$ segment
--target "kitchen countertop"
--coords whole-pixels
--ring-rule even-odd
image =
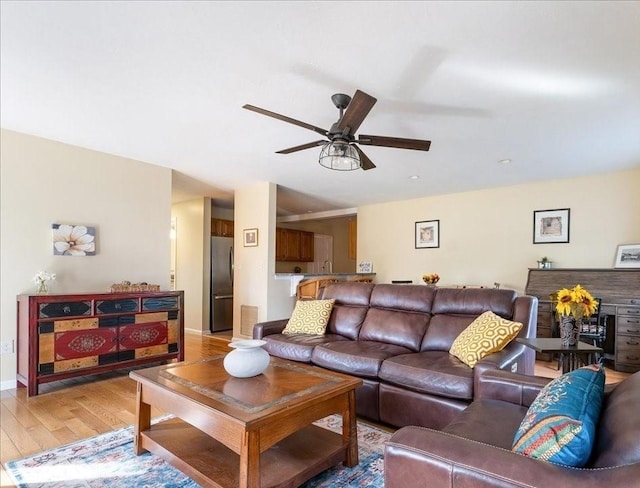
[[[366,273],[355,272],[351,273],[275,273],[275,279],[280,280],[290,280],[290,295],[295,297],[297,287],[300,282],[306,279],[312,279],[320,277],[341,277],[364,276],[374,276],[376,273]]]

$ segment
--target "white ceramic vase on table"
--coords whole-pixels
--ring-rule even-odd
[[[265,371],[269,364],[270,360],[269,354],[262,348],[267,342],[263,340],[252,340],[247,340],[233,341],[228,346],[235,349],[227,354],[223,361],[224,369],[231,375],[238,378],[246,378],[256,376]]]

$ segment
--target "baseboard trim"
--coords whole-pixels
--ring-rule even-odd
[[[17,387],[17,381],[15,380],[6,380],[8,381],[4,381],[0,382],[0,391],[2,391],[12,389],[16,389]]]

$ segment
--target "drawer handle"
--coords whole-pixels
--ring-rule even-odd
[[[68,306],[64,306],[63,309],[63,313],[67,314],[71,313],[71,308]]]
[[[636,329],[627,329],[626,332],[631,333],[638,333],[638,330]]]
[[[116,303],[114,307],[116,310],[120,310],[121,308],[121,304],[117,303]]]
[[[638,320],[628,319],[627,322],[635,324],[640,324],[640,320]]]
[[[640,357],[636,356],[626,356],[626,359],[634,361],[636,361],[640,359]]]
[[[626,313],[629,314],[634,314],[632,315],[640,314],[640,310],[627,310]]]
[[[631,341],[627,341],[626,344],[629,345],[638,345],[640,344],[639,342]]]

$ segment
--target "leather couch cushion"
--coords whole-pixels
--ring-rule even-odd
[[[380,369],[379,377],[382,381],[423,393],[427,393],[451,398],[469,400],[473,400],[473,387],[474,375],[473,370],[456,358],[445,351],[425,351],[421,352],[396,356],[384,361]]]
[[[324,335],[334,303],[335,299],[323,299],[321,300],[298,300],[291,316],[285,328],[282,333],[286,335],[293,334],[301,334]]]
[[[484,399],[474,401],[450,423],[443,430],[444,432],[498,447],[508,450],[511,450],[514,435],[527,411],[527,407],[498,400]]]
[[[529,408],[514,438],[512,450],[521,454],[538,459],[576,467],[584,466],[588,462],[595,440],[596,427],[599,419],[603,396],[605,379],[604,366],[598,365],[590,365],[562,375],[551,382],[543,388]]]
[[[375,342],[358,340],[359,341],[342,341],[319,345],[313,350],[311,359],[314,364],[332,370],[365,378],[377,379],[381,364],[386,358],[411,352],[406,348],[395,345]]]
[[[371,307],[391,309],[427,313],[431,313],[432,305],[436,293],[436,289],[432,287],[427,287],[419,285],[406,285],[401,287],[391,284],[378,284],[374,289],[371,295],[370,302]]]
[[[342,341],[347,341],[348,339],[342,336],[333,334],[327,334],[319,336],[314,335],[302,334],[285,335],[281,334],[271,334],[262,338],[267,342],[263,347],[269,354],[278,357],[295,361],[310,363],[313,350],[317,345],[331,342]]]
[[[513,338],[515,338],[524,325],[519,322],[514,322],[503,318],[488,310],[482,314],[471,323],[454,341],[449,352],[469,366],[473,368],[478,361],[492,353],[501,351]]]
[[[431,317],[427,331],[423,338],[420,350],[436,350],[448,352],[453,342],[458,336],[478,315],[472,315],[467,316],[461,315],[436,315]]]
[[[504,318],[513,319],[513,312],[514,302],[517,296],[516,292],[512,290],[502,289],[477,289],[467,288],[463,289],[445,288],[439,288],[434,301],[431,314],[454,314],[467,315],[476,317],[488,310],[490,310]]]
[[[595,444],[592,455],[591,467],[598,468],[640,463],[640,442],[638,436],[640,429],[640,415],[638,415],[638,405],[640,401],[640,371],[623,380],[611,393],[605,395],[599,422]]]
[[[328,333],[338,334],[346,337],[352,340],[357,340],[360,330],[368,309],[367,307],[346,305],[338,304],[334,304],[333,310],[329,319],[328,328]]]
[[[376,341],[382,343],[393,344],[407,348],[412,351],[418,351],[427,327],[430,316],[426,314],[385,309],[370,308],[365,318],[358,340],[361,341]]]
[[[335,299],[337,304],[357,306],[363,306],[367,307],[369,304],[370,297],[374,288],[375,284],[356,282],[340,282],[328,284],[323,290],[321,298],[324,299]]]

